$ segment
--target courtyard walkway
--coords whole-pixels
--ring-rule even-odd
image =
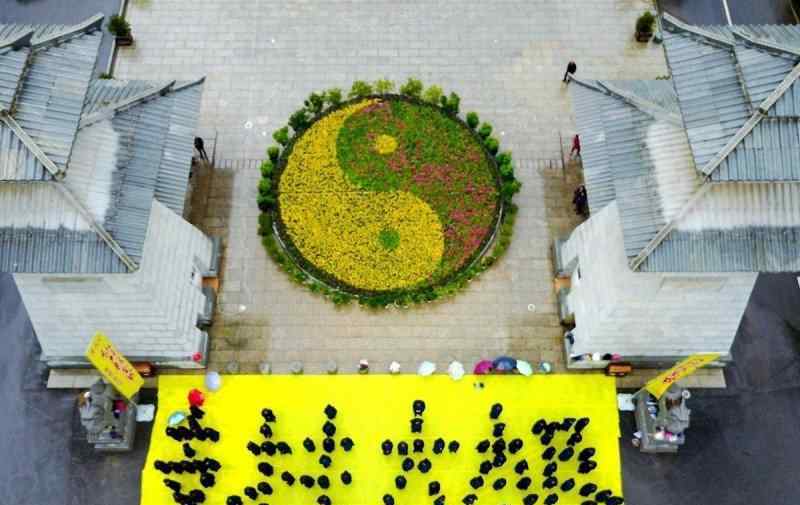
[[[216,139],[217,170],[200,181],[198,190],[208,192],[204,207],[195,208],[193,219],[207,232],[224,236],[226,245],[221,290],[222,324],[215,324],[211,367],[221,368],[232,359],[242,363],[242,371],[255,371],[259,362],[271,362],[274,372],[286,372],[293,360],[303,361],[307,372],[323,372],[327,360],[335,360],[342,371],[354,371],[360,358],[369,359],[373,368],[383,370],[394,359],[410,372],[422,358],[436,361],[442,367],[455,358],[469,365],[483,357],[507,353],[532,361],[547,360],[562,366],[561,335],[552,283],[551,242],[574,224],[567,195],[577,176],[568,167],[566,180],[560,167],[563,144],[568,146],[574,129],[568,91],[561,81],[567,61],[574,59],[583,78],[652,78],[667,74],[661,46],[633,41],[634,19],[651,4],[644,0],[422,1],[334,1],[272,2],[193,0],[138,0],[130,3],[127,13],[137,42],[134,48],[120,50],[116,78],[187,79],[207,75],[202,105],[200,135]],[[474,110],[495,126],[504,147],[513,151],[518,175],[525,185],[517,198],[520,209],[514,240],[505,258],[455,299],[409,310],[367,311],[355,305],[341,309],[291,284],[267,257],[256,233],[258,164],[272,136],[311,91],[337,86],[347,89],[353,80],[388,78],[400,83],[411,75],[462,95],[462,111]]]

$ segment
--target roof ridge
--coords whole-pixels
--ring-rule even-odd
[[[63,177],[64,171],[57,166],[44,152],[7,111],[0,111],[0,121],[8,127],[47,170],[54,178],[59,179]]]
[[[656,103],[650,101],[637,96],[608,83],[608,81],[596,80],[592,82],[569,75],[568,78],[576,83],[585,87],[601,93],[615,96],[624,102],[657,119],[664,119],[678,126],[683,126],[682,120],[678,115],[671,112]],[[645,78],[638,81],[648,81]]]
[[[779,85],[762,102],[748,119],[736,133],[726,144],[720,152],[718,153],[701,168],[701,172],[708,176],[712,173],[743,140],[767,114],[768,110],[777,102],[800,77],[800,63],[795,65],[790,73],[786,75]]]
[[[669,222],[665,224],[651,240],[647,244],[638,255],[629,261],[630,270],[636,271],[652,252],[662,243],[677,224],[679,220],[683,218],[708,191],[713,184],[707,180],[699,186]]]
[[[35,32],[32,28],[27,31],[21,31],[18,35],[0,42],[0,49],[4,49],[9,47],[13,50],[17,50],[23,47],[30,47],[32,38]]]
[[[665,21],[674,28],[689,33],[699,36],[726,46],[732,47],[736,44],[732,41],[724,38],[711,32],[693,25],[688,24],[680,20],[666,12],[662,13],[662,20]]]
[[[165,84],[158,85],[119,101],[104,107],[81,118],[78,127],[79,130],[92,125],[100,121],[111,118],[118,112],[129,109],[158,95],[165,95],[171,90],[176,81],[173,80]]]
[[[104,17],[103,13],[98,13],[80,23],[40,40],[33,42],[31,46],[34,49],[41,49],[64,42],[75,37],[101,28]]]
[[[800,49],[794,48],[772,41],[768,41],[761,38],[757,38],[745,33],[740,26],[731,26],[730,30],[734,37],[738,37],[762,49],[770,51],[777,51],[789,54],[796,57],[800,57]]]
[[[597,83],[610,93],[616,95],[624,101],[645,113],[657,119],[664,119],[678,126],[683,126],[682,120],[678,115],[671,112],[656,103],[619,88],[607,81],[598,80]]]
[[[132,271],[138,270],[138,264],[131,258],[127,254],[123,249],[103,226],[95,220],[91,213],[73,193],[67,186],[60,181],[52,182],[61,193],[69,202],[77,210],[90,226],[112,250],[122,262]]]

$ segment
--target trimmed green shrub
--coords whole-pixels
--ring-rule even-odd
[[[509,180],[514,179],[514,175],[513,168],[509,162],[505,164],[499,165],[499,170],[501,175],[505,180]]]
[[[260,166],[260,170],[262,177],[267,178],[271,178],[274,171],[274,163],[269,160],[264,160]]]
[[[356,80],[358,81],[354,81],[350,91],[348,95],[349,98],[362,98],[367,96],[373,94],[373,89],[371,85],[365,81]]]
[[[475,130],[479,124],[479,117],[477,113],[473,112],[469,112],[466,116],[466,121],[468,125],[471,129]]]
[[[510,202],[513,195],[519,192],[521,188],[521,182],[514,180],[512,181],[508,181],[503,183],[501,187],[501,196],[505,201]]]
[[[457,115],[459,113],[460,101],[460,97],[456,93],[453,92],[447,97],[442,96],[440,100],[443,109],[447,112],[453,115]]]
[[[109,32],[116,36],[122,37],[129,36],[131,32],[131,27],[129,23],[122,16],[118,15],[112,15],[109,21],[108,28]]]
[[[334,107],[339,105],[342,101],[342,90],[339,88],[330,88],[324,93],[325,100],[329,107]]]
[[[404,95],[415,98],[420,98],[423,89],[423,85],[421,81],[417,79],[410,77],[405,84],[402,85],[399,90],[402,95]]]
[[[313,116],[319,115],[322,111],[324,107],[325,101],[324,95],[312,92],[309,96],[304,103],[306,110]]]
[[[499,142],[495,137],[490,137],[484,140],[484,144],[488,151],[493,155],[497,154],[499,147]]]
[[[265,212],[260,214],[258,220],[258,231],[259,235],[264,236],[270,235],[272,232],[272,219],[271,214]]]
[[[258,187],[259,193],[263,195],[272,195],[272,182],[270,179],[262,178],[259,182]]]
[[[277,163],[280,153],[280,148],[276,146],[270,146],[267,151],[268,156],[272,163]]]
[[[379,79],[374,83],[374,87],[375,93],[380,94],[385,94],[389,93],[393,91],[395,87],[395,83],[388,79]]]
[[[512,153],[509,151],[504,151],[504,152],[497,154],[495,158],[498,164],[498,165],[509,164],[511,163],[512,159]]]
[[[439,104],[442,96],[443,96],[443,91],[441,87],[433,85],[426,89],[423,95],[423,100],[429,103],[435,104]]]
[[[650,11],[646,11],[637,19],[636,24],[636,31],[639,33],[653,33],[653,29],[655,22],[655,17]]]
[[[289,142],[289,130],[287,126],[285,126],[273,132],[273,138],[279,145],[286,146]]]
[[[491,125],[487,123],[484,122],[480,127],[478,130],[478,135],[484,139],[487,139],[491,134],[493,129]]]
[[[266,212],[274,208],[276,204],[276,198],[272,195],[259,194],[257,198],[257,204],[259,208],[262,212]]]
[[[294,133],[299,133],[309,126],[310,122],[305,109],[299,109],[293,113],[290,117],[288,122],[290,127],[296,132]]]

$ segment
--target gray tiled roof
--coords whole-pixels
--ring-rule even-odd
[[[0,208],[9,211],[0,213],[0,271],[69,273],[120,272],[136,269],[141,260],[153,199],[158,199],[178,215],[182,215],[203,80],[178,84],[135,81],[91,80],[100,38],[100,15],[74,27],[0,25],[0,108],[6,103],[7,116],[0,118],[0,182]],[[20,48],[18,42],[13,48],[16,60],[4,62],[4,46],[32,29],[35,35]],[[32,53],[23,59],[23,71],[3,72],[24,55],[26,50]],[[30,214],[26,219],[15,218],[20,211]]]
[[[672,81],[576,81],[572,89],[591,211],[595,213],[612,201],[617,202],[626,254],[633,269],[654,272],[715,272],[792,271],[799,269],[800,209],[800,86],[794,79],[800,52],[793,54],[800,35],[798,26],[786,29],[749,27],[704,29],[666,24],[665,49],[673,76]],[[718,162],[708,176],[701,169],[712,161]],[[771,35],[768,42],[752,39],[763,32]],[[769,98],[762,114],[757,110]],[[664,86],[674,86],[674,93],[670,93]],[[679,111],[678,122],[670,119]]]

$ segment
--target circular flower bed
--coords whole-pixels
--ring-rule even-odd
[[[498,153],[499,146],[488,124],[479,125],[477,114],[469,113],[465,122],[458,118],[459,99],[455,94],[445,97],[435,85],[422,94],[422,84],[411,78],[396,95],[389,93],[389,81],[378,81],[375,89],[363,82],[355,82],[348,101],[343,102],[338,89],[311,95],[303,108],[291,116],[289,126],[276,131],[273,137],[281,145],[268,149],[270,160],[263,163],[258,203],[262,211],[259,228],[265,246],[274,260],[296,280],[342,304],[355,297],[369,306],[403,305],[432,300],[454,293],[497,260],[508,246],[516,209],[510,201],[521,185],[514,179],[510,153]],[[485,254],[497,233],[492,252]]]

